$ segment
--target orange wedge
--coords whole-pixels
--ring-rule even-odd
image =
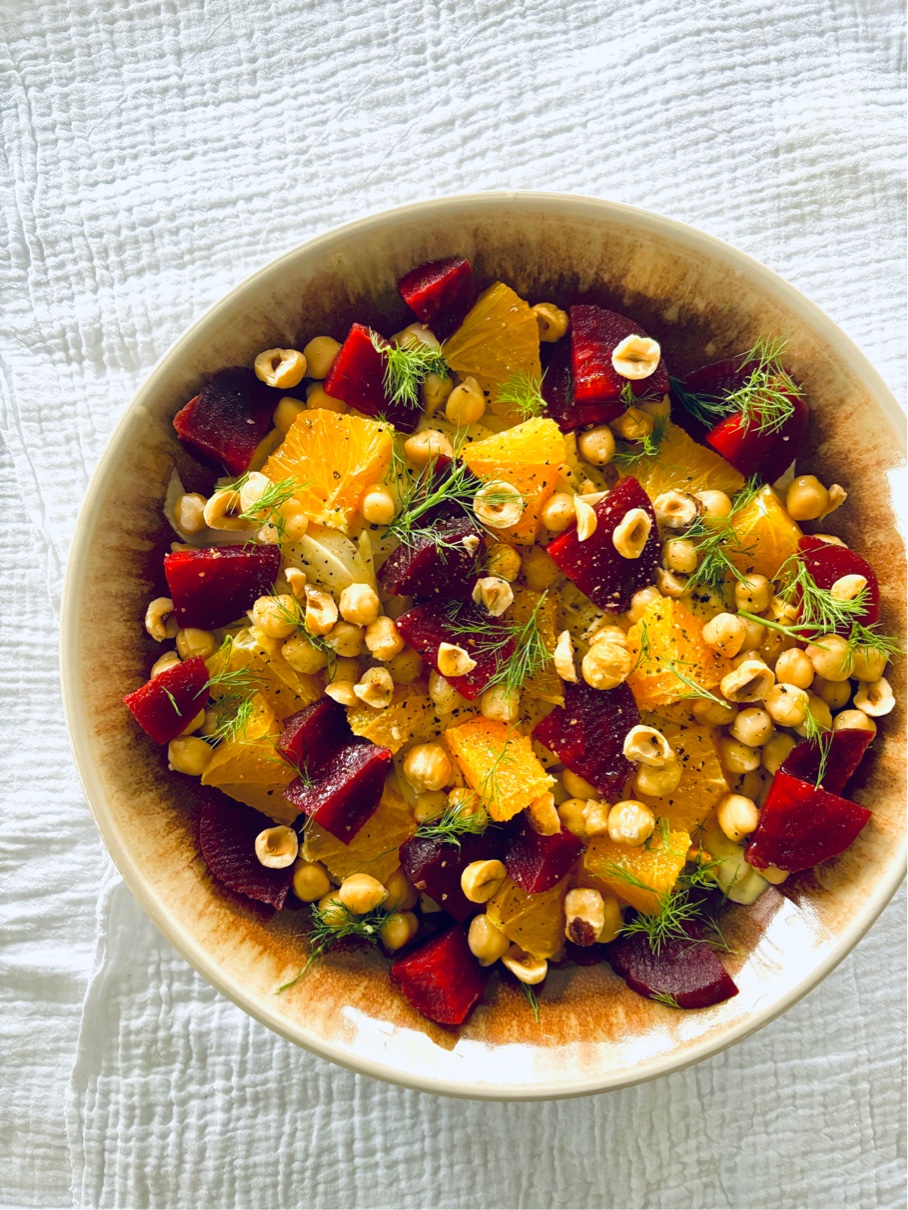
[[[400,866],[398,848],[415,829],[416,824],[409,805],[397,790],[386,784],[381,800],[375,811],[347,845],[313,822],[307,826],[303,854],[307,861],[321,861],[334,877],[341,880],[355,873],[366,872],[382,883]]]
[[[247,683],[255,688],[279,722],[309,705],[323,695],[321,681],[314,676],[298,673],[286,662],[281,653],[281,642],[268,637],[256,627],[248,627],[235,634],[229,648],[223,648],[206,662],[210,673],[214,677],[221,673],[246,669],[249,675]],[[212,696],[218,697],[233,693],[238,686],[232,686],[230,680],[212,687]]]
[[[557,599],[554,593],[547,593],[541,605],[538,605],[543,594],[523,586],[514,586],[514,601],[504,614],[504,620],[511,624],[524,626],[537,608],[536,620],[540,636],[549,652],[553,653],[557,638]],[[563,704],[563,696],[561,680],[554,671],[554,666],[550,664],[537,672],[524,683],[521,693],[530,698],[540,698],[549,703]]]
[[[765,486],[747,505],[733,515],[732,522],[741,550],[728,549],[729,558],[739,570],[746,574],[757,573],[773,579],[785,561],[797,551],[802,532],[771,487]]]
[[[283,798],[283,791],[296,775],[296,771],[277,754],[274,744],[280,732],[280,725],[261,694],[255,694],[252,715],[244,731],[233,738],[220,743],[201,779],[203,785],[216,786],[231,797],[268,815],[279,822],[292,823],[298,816],[298,811]]]
[[[492,820],[501,821],[509,819],[549,789],[554,783],[534,753],[530,738],[504,723],[479,717],[451,728],[444,732],[444,739],[455,761],[461,770],[468,785],[479,793]]]
[[[639,794],[639,799],[650,806],[655,816],[665,816],[671,828],[692,834],[713,809],[720,797],[729,790],[719,761],[715,741],[714,728],[699,726],[682,727],[678,734],[669,736],[669,740],[681,765],[682,775],[678,788],[670,794],[659,798]]]
[[[690,846],[690,835],[685,831],[670,831],[667,848],[663,848],[658,828],[648,848],[618,844],[605,835],[597,835],[589,840],[583,859],[584,870],[595,878],[621,899],[645,914],[657,914],[662,897],[673,888],[685,864],[687,851]]]
[[[382,480],[391,461],[392,437],[386,426],[371,419],[319,409],[300,413],[292,424],[281,445],[264,466],[263,473],[276,483],[291,477],[299,484],[295,497],[311,520],[336,528],[346,528],[356,511],[365,487]]]
[[[696,696],[695,686],[707,691],[712,690],[732,668],[731,660],[721,656],[702,640],[703,622],[691,613],[680,601],[670,598],[662,598],[648,605],[641,620],[628,630],[628,648],[634,660],[633,670],[627,680],[640,709],[650,709]]]
[[[418,681],[408,685],[396,686],[391,704],[383,709],[376,709],[361,702],[347,709],[347,717],[354,734],[366,738],[376,744],[387,747],[395,754],[409,740],[431,740],[437,737],[438,721],[433,702],[429,696],[426,682]]]
[[[488,904],[486,910],[490,922],[502,930],[510,941],[540,959],[553,958],[560,954],[564,943],[564,913],[563,904],[569,881],[567,877],[550,890],[533,894],[525,892],[507,878]]]
[[[515,488],[525,500],[525,509],[516,525],[497,531],[496,536],[520,545],[532,544],[539,531],[541,509],[554,490],[565,455],[564,438],[554,421],[535,418],[465,447],[462,457],[469,468],[481,481],[504,481]]]
[[[528,303],[505,284],[498,281],[481,295],[460,326],[444,344],[444,356],[450,368],[462,376],[470,375],[476,378],[484,390],[495,400],[498,387],[510,379],[525,377],[537,383],[541,380],[538,325]]]
[[[669,422],[657,456],[643,457],[618,472],[620,476],[634,475],[652,500],[670,489],[683,490],[692,493],[708,490],[720,490],[731,496],[744,485],[744,476],[712,450],[696,443],[681,427]]]

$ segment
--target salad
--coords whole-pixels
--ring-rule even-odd
[[[164,749],[172,775],[199,779],[208,794],[199,816],[199,847],[212,879],[230,894],[277,911],[298,909],[301,962],[279,991],[285,994],[339,943],[368,943],[390,958],[390,978],[419,1013],[443,1026],[460,1026],[497,976],[520,984],[538,1021],[550,964],[606,962],[633,990],[672,1009],[704,1009],[738,993],[724,962],[726,916],[846,850],[872,814],[847,796],[847,784],[894,702],[885,667],[899,649],[880,629],[878,578],[868,561],[829,531],[848,494],[797,463],[810,420],[805,392],[785,362],[785,343],[770,335],[678,379],[661,347],[633,318],[591,303],[529,302],[500,280],[479,291],[469,260],[452,258],[414,268],[398,284],[412,321],[390,338],[356,322],[341,341],[315,333],[301,349],[273,349],[212,375],[173,419],[193,472],[173,473],[164,510],[177,538],[163,561],[162,593],[148,604],[144,628],[161,647],[146,683],[123,698],[139,726]]]

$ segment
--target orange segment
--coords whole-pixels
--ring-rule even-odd
[[[211,676],[227,671],[248,670],[252,682],[268,707],[280,722],[317,700],[323,694],[320,680],[314,676],[297,673],[281,655],[281,642],[268,637],[256,627],[247,627],[236,634],[228,650],[222,649],[206,662]],[[218,697],[231,692],[228,682],[221,691],[217,686],[212,688],[212,696]]]
[[[696,443],[681,427],[669,422],[657,456],[641,458],[626,468],[619,469],[619,476],[633,475],[652,499],[673,488],[694,493],[707,490],[720,490],[731,496],[744,485],[744,476],[712,450]]]
[[[468,785],[478,792],[492,820],[501,821],[509,819],[550,788],[554,782],[533,752],[531,740],[504,723],[479,717],[451,728],[444,733],[444,738],[453,757],[463,773]]]
[[[692,834],[712,810],[720,796],[729,791],[718,757],[715,741],[715,732],[711,727],[699,726],[682,727],[678,734],[668,737],[681,765],[682,773],[680,784],[674,792],[663,797],[640,795],[640,800],[650,806],[655,816],[667,818],[670,827]]]
[[[320,410],[302,412],[293,423],[281,445],[264,466],[263,473],[276,482],[293,476],[299,485],[295,497],[311,520],[336,528],[345,528],[351,520],[366,486],[382,480],[391,461],[392,437],[386,426],[372,419]]]
[[[777,494],[766,485],[749,503],[733,515],[732,521],[741,549],[736,552],[730,548],[728,552],[730,559],[739,570],[747,574],[753,572],[773,578],[787,559],[797,551],[802,532],[794,520],[790,517]]]
[[[410,806],[397,790],[386,784],[380,803],[373,814],[347,845],[313,822],[307,826],[303,854],[307,860],[323,862],[333,876],[341,880],[355,873],[365,872],[383,882],[400,866],[398,848],[415,829],[415,823]]]
[[[528,622],[535,609],[539,606],[536,618],[540,635],[549,653],[553,652],[557,639],[557,601],[555,593],[549,592],[540,606],[541,593],[523,586],[514,586],[514,601],[504,614],[505,621],[522,626]],[[564,703],[561,681],[554,670],[554,666],[550,664],[541,669],[524,683],[521,693],[530,698],[540,698],[549,703],[556,704]]]
[[[488,903],[486,911],[490,922],[502,930],[510,941],[537,957],[544,959],[553,958],[560,954],[564,943],[564,913],[563,904],[569,881],[566,877],[551,890],[533,894],[527,893],[508,879]]]
[[[634,668],[627,680],[640,709],[652,709],[664,704],[677,702],[693,695],[695,691],[681,678],[686,678],[704,690],[712,690],[732,668],[732,662],[714,651],[702,639],[703,623],[678,600],[663,597],[649,605],[640,621],[634,624],[628,632],[628,648],[634,660]]]
[[[670,831],[667,848],[663,848],[658,828],[649,849],[618,844],[605,835],[598,835],[590,839],[583,859],[584,870],[605,885],[617,896],[644,914],[657,914],[663,896],[673,888],[685,864],[687,850],[690,846],[690,835],[684,831]],[[638,887],[632,880],[645,885]]]
[[[426,683],[418,681],[408,685],[396,686],[391,704],[385,709],[376,709],[363,703],[347,708],[347,717],[354,734],[363,737],[396,753],[403,745],[411,740],[431,740],[437,737],[438,721],[433,702],[429,697]]]
[[[218,745],[210,762],[201,779],[203,785],[216,786],[231,797],[268,815],[280,822],[290,823],[298,817],[298,811],[283,798],[282,792],[297,774],[276,752],[274,742],[280,731],[279,723],[261,695],[253,697],[253,713],[243,733]]]
[[[498,531],[496,536],[523,545],[532,544],[539,530],[541,509],[554,490],[565,455],[565,445],[563,436],[555,423],[549,419],[534,418],[464,448],[463,459],[472,472],[483,481],[504,481],[516,488],[526,502],[524,512],[516,525]]]
[[[512,378],[526,376],[537,382],[541,379],[538,324],[527,302],[505,284],[498,281],[481,295],[458,329],[444,344],[444,355],[449,367],[462,376],[473,375],[484,390],[492,395],[494,401],[497,387]]]

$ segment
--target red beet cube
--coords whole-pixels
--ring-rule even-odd
[[[481,966],[470,950],[464,929],[457,924],[392,964],[390,974],[408,1000],[422,1015],[442,1025],[461,1025],[474,1006],[484,995],[489,972]]]
[[[256,448],[270,427],[275,406],[280,396],[262,383],[251,369],[244,367],[233,367],[217,372],[177,414],[173,422],[178,437],[192,455],[221,474],[240,475],[247,470]]]
[[[540,893],[551,889],[570,871],[583,849],[581,841],[563,827],[558,834],[543,836],[535,831],[523,813],[507,825],[505,833],[503,859],[509,878],[527,893]]]
[[[575,405],[606,404],[595,418],[596,422],[607,422],[617,418],[625,408],[621,390],[629,389],[635,398],[661,397],[668,392],[670,385],[669,376],[662,358],[654,374],[642,380],[630,380],[619,374],[612,365],[612,354],[616,346],[629,335],[647,336],[645,330],[624,315],[597,306],[581,305],[570,308],[572,373]]]
[[[688,1009],[708,1007],[726,1000],[738,994],[738,989],[707,942],[701,939],[697,930],[688,928],[689,937],[672,939],[662,944],[658,954],[654,953],[646,936],[642,934],[632,934],[620,937],[606,947],[608,960],[615,971],[633,991],[648,998],[661,994],[673,997],[681,1008]]]
[[[311,704],[301,711],[288,717],[284,722],[283,729],[276,745],[277,752],[297,770],[311,775],[342,747],[352,742],[353,737],[344,708],[331,698],[324,697]]]
[[[823,752],[828,747],[828,753],[822,787],[834,795],[841,795],[848,781],[855,771],[865,751],[874,737],[868,730],[854,730],[832,731],[822,742],[806,741],[793,749],[782,765],[782,771],[802,781],[815,784],[820,770]]]
[[[465,600],[469,599],[478,573],[478,556],[482,548],[482,532],[476,523],[464,516],[439,523],[428,535],[419,535],[410,543],[401,543],[385,562],[379,573],[379,583],[385,592],[395,595]]]
[[[417,889],[426,893],[456,920],[463,922],[478,912],[481,906],[468,900],[461,889],[461,873],[473,861],[499,859],[501,851],[501,839],[497,829],[489,829],[484,835],[462,835],[460,847],[437,838],[412,836],[399,847],[400,863],[405,874]]]
[[[806,567],[820,588],[829,589],[841,577],[852,574],[863,576],[867,581],[867,604],[862,614],[855,615],[855,620],[866,626],[876,623],[879,616],[879,589],[877,577],[870,563],[852,550],[812,537],[802,537],[799,543],[799,551]],[[847,624],[840,628],[840,632],[847,635],[851,626]]]
[[[758,826],[747,849],[747,862],[759,870],[770,865],[792,872],[812,868],[821,862],[838,855],[850,846],[870,818],[870,811],[825,789],[819,788],[780,770],[775,774],[769,794],[761,810]]]
[[[311,777],[297,777],[287,788],[283,796],[303,814],[311,818],[344,843],[349,843],[378,806],[383,791],[385,778],[392,755],[389,749],[364,741],[354,741],[334,752]]]
[[[449,613],[439,604],[419,604],[404,613],[397,621],[398,630],[408,644],[438,669],[438,650],[443,641],[466,649],[476,663],[476,667],[464,676],[448,677],[449,683],[468,700],[473,700],[481,694],[495,674],[513,652],[514,644],[505,627],[481,610],[470,605],[465,605]],[[470,626],[482,626],[484,633],[470,633]]]
[[[209,630],[224,626],[241,618],[259,596],[270,593],[281,567],[281,551],[276,545],[231,545],[173,552],[164,556],[164,570],[180,627],[194,627]]]
[[[623,753],[624,740],[629,730],[640,722],[639,712],[631,690],[625,683],[611,690],[596,690],[582,682],[564,685],[564,707],[557,707],[538,723],[533,732],[534,738],[551,750],[568,769],[589,781],[606,800],[612,802],[619,798],[632,771],[632,766]]]
[[[398,289],[404,300],[421,322],[429,326],[441,341],[458,328],[475,301],[476,290],[472,268],[468,260],[454,257],[425,264],[410,271],[399,280]]]
[[[144,731],[159,744],[166,744],[178,736],[205,705],[208,699],[209,672],[202,657],[194,657],[173,666],[122,699]]]
[[[395,403],[386,394],[384,386],[385,358],[374,341],[383,347],[387,342],[363,324],[354,323],[324,382],[324,389],[328,395],[346,402],[350,406],[369,416],[384,415],[401,431],[412,432],[420,418],[420,409],[401,402]]]
[[[255,840],[259,833],[272,825],[272,820],[250,807],[224,798],[207,803],[201,810],[199,835],[201,852],[212,876],[230,890],[270,905],[279,910],[284,907],[292,885],[292,866],[281,869],[267,868],[260,863],[255,852]]]
[[[600,608],[613,614],[627,611],[634,593],[654,583],[661,552],[657,521],[648,496],[635,478],[627,477],[619,482],[595,507],[597,526],[595,532],[583,542],[577,539],[576,524],[557,537],[547,548],[549,554],[563,572]],[[642,554],[636,559],[627,558],[619,553],[612,540],[614,531],[628,510],[640,508],[651,517],[652,527]]]

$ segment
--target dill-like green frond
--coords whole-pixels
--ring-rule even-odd
[[[533,987],[521,981],[520,985],[524,995],[533,1014],[535,1023],[538,1024],[540,1019],[538,998]]]
[[[669,993],[665,992],[656,992],[649,995],[649,999],[656,1002],[675,1009],[681,1009],[681,1006],[675,997]]]
[[[379,944],[381,929],[389,913],[380,907],[360,916],[354,914],[337,899],[330,899],[324,909],[315,904],[310,907],[312,926],[307,939],[313,947],[304,965],[295,977],[276,989],[280,993],[295,985],[306,973],[314,961],[334,945],[342,940],[355,937],[375,945]]]
[[[612,460],[615,465],[625,467],[633,465],[644,457],[657,457],[667,432],[668,422],[668,416],[658,416],[655,421],[652,433],[644,436],[641,442],[631,443],[622,441],[618,443],[618,448]]]
[[[541,379],[525,371],[509,378],[497,388],[496,395],[498,401],[507,405],[524,420],[539,416],[545,411],[547,404],[541,393]]]
[[[419,388],[429,375],[447,376],[448,369],[441,350],[416,341],[401,345],[386,344],[373,334],[372,344],[385,360],[383,385],[385,393],[391,403],[415,408],[419,406]]]
[[[441,815],[419,824],[416,829],[415,836],[430,839],[437,839],[460,848],[462,835],[481,835],[492,825],[486,811],[481,807],[470,814],[465,803],[456,803],[447,807]]]
[[[707,427],[712,427],[728,416],[740,414],[745,429],[756,423],[758,433],[765,434],[779,431],[796,410],[794,400],[803,397],[803,391],[791,378],[780,361],[787,345],[787,340],[761,337],[739,360],[741,368],[751,363],[756,363],[741,387],[720,397],[689,391],[680,380],[671,379],[672,390],[687,411]]]

